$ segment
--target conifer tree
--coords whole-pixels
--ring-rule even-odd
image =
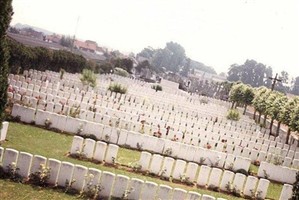
[[[9,26],[13,12],[12,9],[12,0],[1,0],[0,3],[0,126],[2,126],[2,122],[4,119],[4,112],[7,100],[8,74],[9,68],[8,64],[9,54],[8,49],[6,32]]]

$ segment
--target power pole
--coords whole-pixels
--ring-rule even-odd
[[[74,44],[77,31],[79,21],[80,17],[81,16],[78,16],[76,25],[75,29],[75,33],[74,33],[72,41],[71,52],[73,52]]]
[[[274,78],[273,77],[269,77],[270,81],[271,79],[272,81],[271,91],[273,91],[276,83],[277,81],[280,82],[283,80],[277,78],[278,74],[277,72]]]

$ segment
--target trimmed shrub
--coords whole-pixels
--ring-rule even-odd
[[[121,68],[115,68],[114,70],[114,74],[125,77],[128,77],[129,75],[129,73],[125,70]]]
[[[110,84],[108,88],[108,90],[110,90],[112,92],[124,94],[127,92],[127,88],[126,87],[121,85],[122,84],[115,83],[114,84]]]
[[[240,115],[238,111],[239,110],[234,109],[230,109],[228,112],[227,117],[227,119],[237,121],[240,119]]]
[[[152,87],[151,88],[155,90],[157,91],[155,92],[159,91],[162,91],[162,86],[158,85],[152,85]]]

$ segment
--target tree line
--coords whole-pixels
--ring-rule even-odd
[[[177,73],[183,76],[187,76],[189,72],[195,69],[201,70],[212,74],[216,74],[216,71],[212,67],[204,65],[205,64],[193,60],[187,57],[185,50],[180,44],[171,41],[165,44],[167,45],[163,48],[154,49],[150,47],[145,48],[139,53],[138,53],[136,57],[141,57],[148,60],[149,64],[153,69],[151,70],[158,72],[163,72],[170,71],[174,73]]]
[[[254,60],[249,60],[249,59],[244,62],[245,63],[240,65],[236,64],[231,65],[228,72],[228,78],[227,76],[228,81],[237,82],[235,81],[240,81],[253,87],[258,87],[263,86],[270,87],[272,82],[269,78],[269,77],[273,77],[273,71],[271,67],[258,62]],[[290,93],[294,94],[299,95],[299,76],[294,79],[290,79],[289,74],[289,73],[285,71],[281,71],[279,75],[279,77],[280,81],[276,83],[275,89],[283,93]]]
[[[244,106],[244,114],[245,114],[247,106],[251,104],[254,109],[254,120],[262,126],[266,126],[266,120],[269,119],[271,120],[269,126],[270,134],[278,136],[281,124],[288,126],[286,142],[287,144],[288,142],[291,131],[299,132],[299,97],[288,97],[284,94],[278,91],[273,91],[263,86],[256,88],[254,88],[249,85],[242,83],[238,82],[233,85],[229,94],[229,98],[232,102],[232,108],[239,106]],[[275,134],[272,129],[274,121],[277,121],[277,127]],[[261,122],[261,115],[265,116],[263,122]]]
[[[133,61],[128,58],[114,58],[107,61],[103,63],[98,63],[92,60],[88,60],[81,55],[78,55],[66,50],[54,50],[42,47],[32,47],[26,46],[10,38],[7,42],[8,42],[9,57],[8,62],[10,67],[9,68],[9,73],[20,73],[25,70],[32,69],[40,70],[41,71],[50,70],[58,72],[63,68],[66,72],[73,73],[81,73],[85,69],[89,69],[96,73],[113,73],[115,68],[121,68],[125,70],[130,74],[133,67]]]

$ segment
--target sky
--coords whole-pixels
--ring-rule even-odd
[[[299,75],[299,0],[293,0],[179,0],[68,0],[13,0],[14,15],[11,25],[18,23],[28,24],[49,30],[56,33],[70,35],[74,35],[78,38],[85,40],[94,40],[100,45],[106,46],[126,53],[131,52],[138,53],[144,48],[150,46],[154,48],[164,48],[167,41],[173,41],[182,45],[185,49],[187,56],[194,60],[200,61],[206,65],[214,67],[217,73],[226,72],[233,63],[243,64],[246,59],[253,59],[273,68],[274,73],[284,70],[294,77]]]

